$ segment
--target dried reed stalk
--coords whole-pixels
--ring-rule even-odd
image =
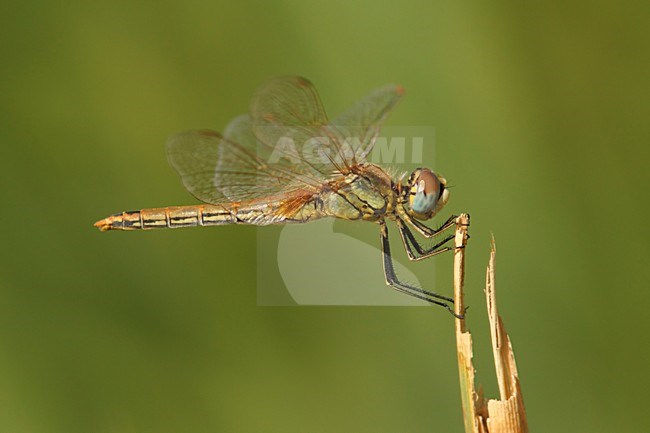
[[[496,251],[493,239],[486,279],[486,299],[495,366],[500,395],[499,399],[485,399],[480,391],[475,391],[475,370],[472,364],[472,335],[466,328],[465,319],[456,319],[456,338],[463,414],[466,433],[524,433],[528,432],[525,412],[516,365],[511,343],[497,310],[495,290],[495,265]],[[465,247],[467,240],[467,228],[469,224],[469,215],[463,214],[457,218],[456,225],[454,264],[454,293],[456,314],[462,314],[465,308],[463,292],[465,263]]]

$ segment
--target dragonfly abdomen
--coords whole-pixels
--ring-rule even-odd
[[[113,230],[134,230],[162,228],[175,228],[214,225],[234,224],[238,222],[236,215],[230,210],[223,206],[205,205],[196,206],[175,206],[160,208],[153,208],[124,212],[112,215],[94,224],[102,231]]]
[[[299,220],[291,220],[288,215],[278,212],[282,205],[277,203],[248,203],[244,206],[237,202],[224,205],[207,205],[173,206],[161,208],[153,208],[130,211],[126,211],[112,215],[93,224],[102,231],[115,230],[144,230],[162,228],[173,228],[237,224],[263,225],[276,224],[284,222],[304,222],[316,216],[312,215],[300,216]]]

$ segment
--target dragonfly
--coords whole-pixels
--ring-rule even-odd
[[[235,224],[264,225],[304,223],[326,217],[378,223],[385,281],[393,289],[444,308],[460,319],[464,315],[454,313],[452,298],[400,281],[395,273],[388,234],[387,220],[395,223],[409,260],[419,261],[454,249],[449,244],[454,234],[443,236],[456,223],[454,214],[436,229],[423,223],[440,212],[450,198],[446,179],[427,168],[418,168],[409,175],[393,176],[390,170],[368,161],[383,123],[404,94],[402,86],[390,85],[376,89],[333,120],[329,120],[314,85],[305,78],[289,76],[271,79],[254,93],[248,114],[232,119],[222,134],[211,130],[197,130],[182,132],[170,137],[166,145],[168,160],[180,177],[184,186],[202,204],[141,209],[114,214],[94,223],[101,230],[139,230]],[[433,245],[426,247],[414,235],[413,230],[426,239],[433,239]]]

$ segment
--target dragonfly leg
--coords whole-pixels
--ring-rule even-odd
[[[395,272],[393,264],[388,236],[388,230],[385,221],[380,221],[380,232],[382,248],[383,265],[384,269],[386,282],[389,286],[398,291],[433,304],[446,308],[451,314],[458,318],[462,318],[465,316],[455,314],[453,307],[454,299],[410,285],[403,283],[399,281]]]
[[[454,235],[450,235],[443,239],[443,240],[428,248],[423,248],[421,244],[416,240],[413,234],[401,219],[397,218],[397,223],[401,238],[405,247],[408,257],[412,261],[419,261],[451,250],[454,248],[449,246],[441,248],[444,244],[454,239]],[[414,247],[415,253],[413,250]]]
[[[436,229],[427,226],[421,222],[413,218],[405,212],[399,214],[404,220],[406,222],[411,225],[422,235],[427,238],[434,237],[454,226],[457,216],[455,215],[450,216],[441,226]]]

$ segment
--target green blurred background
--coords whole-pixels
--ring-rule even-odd
[[[124,209],[194,203],[166,162],[164,142],[171,133],[192,128],[222,129],[229,119],[246,111],[251,92],[270,76],[300,74],[316,83],[329,113],[335,114],[376,86],[399,81],[408,93],[389,121],[395,125],[433,125],[436,129],[436,166],[455,186],[448,212],[470,211],[472,218],[467,287],[478,377],[488,396],[496,396],[482,289],[492,232],[498,243],[498,284],[500,308],[515,348],[530,425],[533,431],[639,432],[646,426],[649,307],[648,156],[650,10],[647,3],[575,2],[568,4],[505,2],[449,4],[426,2],[215,2],[22,2],[1,6],[0,134],[1,224],[0,275],[0,432],[388,432],[463,431],[452,318],[441,309],[413,307],[257,307],[256,302],[256,228],[232,227],[139,233],[101,233],[91,226],[99,218]],[[430,261],[409,266],[423,284],[451,294],[451,255]],[[368,243],[378,242],[376,226],[344,227]],[[375,277],[382,291],[379,252]]]

